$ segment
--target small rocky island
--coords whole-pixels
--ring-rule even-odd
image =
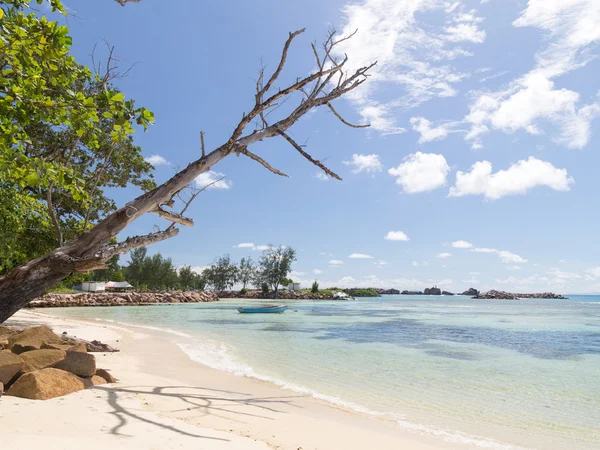
[[[490,299],[511,300],[515,300],[532,298],[543,299],[568,299],[560,294],[550,293],[551,292],[543,293],[524,294],[520,293],[511,293],[503,291],[491,290],[484,293],[480,293],[472,298],[477,299]]]
[[[474,297],[479,296],[480,292],[477,290],[473,288],[469,288],[469,289],[461,294],[462,295],[466,296],[470,296]]]
[[[438,296],[442,295],[447,296],[454,296],[455,294],[451,292],[447,291],[443,291],[437,287],[435,286],[431,288],[427,288],[423,291],[413,291],[405,290],[401,292],[401,295],[434,295]]]

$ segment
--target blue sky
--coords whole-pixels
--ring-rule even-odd
[[[226,176],[223,183],[201,195],[189,210],[197,225],[182,229],[179,236],[148,249],[173,258],[174,262],[202,268],[226,252],[235,259],[260,256],[260,247],[270,243],[294,246],[299,253],[292,277],[306,284],[317,278],[322,285],[394,287],[419,290],[434,284],[451,291],[494,288],[516,291],[600,292],[600,261],[598,193],[600,89],[599,80],[600,3],[596,0],[394,0],[277,2],[272,0],[220,2],[146,0],[123,8],[112,1],[66,0],[75,15],[68,18],[76,59],[87,64],[93,46],[105,39],[115,46],[123,68],[138,62],[129,77],[118,82],[122,91],[156,113],[156,124],[147,133],[137,132],[136,141],[155,164],[157,181],[164,181],[200,154],[199,132],[204,129],[208,149],[224,143],[244,111],[250,110],[261,57],[268,70],[276,64],[288,32],[306,27],[306,32],[294,42],[282,82],[315,70],[309,42],[322,40],[331,25],[342,33],[359,32],[342,46],[353,68],[375,60],[379,61],[372,78],[349,98],[339,100],[335,107],[350,121],[373,124],[370,129],[351,129],[341,124],[328,110],[320,110],[295,125],[290,134],[344,178],[343,183],[323,177],[280,138],[257,144],[252,150],[292,177],[279,178],[247,158],[228,158],[212,170]],[[127,229],[128,235],[145,234],[161,223],[159,217],[146,217]],[[138,193],[132,188],[113,192],[120,205]]]

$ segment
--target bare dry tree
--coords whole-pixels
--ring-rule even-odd
[[[285,66],[292,41],[305,31],[301,29],[288,35],[277,67],[267,79],[264,68],[259,72],[252,110],[244,114],[227,141],[209,153],[204,149],[204,133],[201,133],[202,156],[155,189],[140,196],[108,216],[78,238],[44,256],[22,265],[0,279],[0,324],[32,300],[38,297],[73,273],[81,273],[105,267],[106,262],[115,255],[126,253],[133,249],[168,239],[177,235],[180,229],[175,225],[193,226],[193,219],[184,216],[185,211],[197,193],[184,201],[184,208],[179,212],[172,210],[177,196],[201,174],[208,171],[224,158],[233,154],[246,156],[277,175],[288,177],[285,173],[273,167],[261,157],[249,150],[250,145],[272,137],[281,136],[303,157],[332,177],[341,180],[339,176],[318,160],[313,157],[287,133],[288,129],[310,111],[321,106],[327,106],[343,124],[354,127],[362,127],[367,125],[351,125],[334,109],[332,102],[358,87],[365,82],[374,63],[350,72],[344,69],[349,57],[338,59],[332,54],[335,47],[353,35],[336,40],[336,31],[330,30],[321,49],[312,44],[317,67],[315,72],[284,87],[275,86]],[[148,213],[155,214],[171,222],[169,227],[145,235],[130,237],[116,244],[110,244],[111,240],[137,219]],[[280,105],[295,98],[300,101],[292,111],[274,120],[270,119]],[[257,127],[251,131],[246,131],[252,122]]]

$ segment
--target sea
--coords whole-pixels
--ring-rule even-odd
[[[355,301],[279,301],[289,308],[284,314],[238,314],[237,307],[250,302],[236,299],[210,303],[135,307],[69,308],[51,310],[61,316],[102,320],[168,330],[181,349],[193,360],[219,370],[271,382],[291,391],[306,394],[415,433],[435,435],[450,443],[468,443],[482,448],[499,449],[600,449],[600,296],[573,295],[566,299],[525,299],[516,301],[478,300],[463,296],[385,296],[377,298],[360,298]]]

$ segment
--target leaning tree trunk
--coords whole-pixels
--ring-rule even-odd
[[[0,279],[0,324],[34,299],[42,295],[73,273],[84,273],[88,271],[105,267],[105,263],[114,255],[124,253],[134,248],[147,245],[167,239],[178,234],[179,229],[171,226],[165,230],[143,236],[132,237],[116,245],[106,245],[128,225],[142,215],[151,212],[170,219],[175,223],[188,223],[190,219],[184,218],[162,209],[159,205],[167,201],[196,178],[201,173],[225,157],[227,153],[217,149],[189,166],[164,184],[132,201],[109,216],[77,239],[43,257],[31,261],[15,269]]]
[[[0,279],[0,324],[34,299],[42,295],[72,273],[82,273],[105,267],[106,263],[112,256],[173,237],[179,233],[175,224],[192,226],[194,221],[183,216],[189,201],[180,213],[165,209],[173,206],[175,196],[204,172],[232,153],[250,158],[277,175],[288,176],[271,166],[262,158],[247,149],[250,145],[271,137],[281,136],[303,157],[332,177],[341,180],[339,176],[309,154],[285,132],[309,111],[321,106],[327,106],[343,124],[360,129],[369,125],[352,125],[342,118],[332,106],[331,102],[361,85],[366,79],[367,73],[376,63],[358,69],[350,74],[343,69],[348,57],[338,62],[332,52],[335,46],[353,35],[334,41],[335,31],[330,31],[320,56],[314,44],[313,50],[318,70],[304,78],[299,78],[286,88],[275,88],[274,84],[283,70],[292,40],[305,30],[300,30],[288,35],[278,66],[265,84],[264,69],[260,73],[256,84],[255,103],[251,111],[243,116],[226,143],[209,153],[205,153],[203,134],[202,139],[202,157],[189,165],[165,183],[122,207],[76,239],[48,254],[15,269]],[[173,223],[164,230],[142,236],[131,237],[117,244],[110,245],[111,240],[135,220],[147,213],[153,213]],[[270,112],[299,92],[303,95],[302,102],[290,113],[271,125],[267,121]],[[253,122],[258,127],[253,131],[244,135],[245,128]]]

